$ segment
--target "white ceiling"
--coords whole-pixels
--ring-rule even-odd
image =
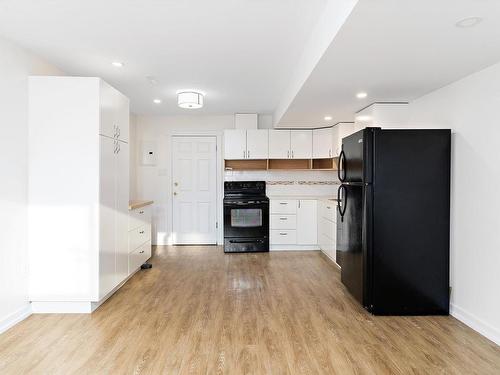
[[[133,112],[144,114],[227,114],[237,112],[272,113],[277,105],[303,49],[310,32],[325,5],[327,0],[84,0],[0,0],[0,35],[12,40],[42,56],[69,74],[101,76],[130,97]],[[194,88],[206,91],[205,108],[197,111],[179,109],[176,105],[176,89]],[[150,84],[145,76],[153,76],[159,82],[155,87]],[[112,66],[111,61],[121,61],[126,65],[119,69]],[[163,100],[162,105],[153,105],[152,100],[157,97]]]
[[[324,116],[332,116],[331,124],[341,121],[353,121],[355,112],[368,104],[378,101],[410,101],[467,75],[500,61],[500,0],[360,0],[302,87],[289,105],[283,116],[275,119],[279,126],[294,127],[305,127],[325,125]],[[472,16],[484,17],[483,21],[473,28],[463,29],[454,26],[457,21]],[[356,99],[355,93],[366,90],[368,97],[362,100]]]

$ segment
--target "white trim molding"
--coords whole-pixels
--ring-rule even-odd
[[[466,325],[479,333],[488,339],[494,342],[498,345],[500,345],[500,331],[480,319],[476,316],[468,312],[462,308],[452,303],[450,306],[450,314],[457,319]]]
[[[0,334],[6,331],[12,327],[28,317],[32,314],[32,308],[31,304],[28,303],[27,305],[19,309],[2,320],[0,322]]]

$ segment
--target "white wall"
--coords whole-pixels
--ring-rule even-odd
[[[426,128],[452,128],[452,192],[451,196],[452,210],[451,256],[452,314],[500,345],[500,160],[500,122],[499,118],[500,98],[500,63],[499,63],[413,101],[409,107],[409,127]]]
[[[137,115],[131,122],[131,164],[136,159],[136,165],[131,167],[131,199],[150,199],[156,201],[153,205],[153,244],[169,244],[171,233],[171,160],[170,139],[173,134],[185,133],[214,134],[222,140],[223,130],[234,128],[234,115],[210,116],[147,116]],[[289,181],[294,185],[285,185],[269,186],[269,192],[276,194],[298,194],[335,195],[337,187],[334,183],[338,180],[335,173],[315,171],[307,172],[278,172],[265,171],[261,172],[227,172],[221,175],[221,179],[236,180],[248,179],[253,180],[262,179],[268,181]],[[156,145],[157,163],[153,166],[146,166],[141,163],[142,142],[152,142]],[[272,115],[260,115],[258,128],[272,128]],[[220,197],[223,191],[219,191]]]
[[[137,162],[136,171],[137,179],[135,196],[131,195],[131,199],[150,199],[156,201],[153,205],[153,233],[152,242],[159,245],[168,244],[171,233],[171,186],[170,182],[171,164],[171,158],[170,139],[173,134],[180,133],[213,134],[222,139],[223,129],[234,128],[234,115],[214,116],[201,116],[197,115],[185,116],[144,116],[138,115],[136,119],[136,137],[135,135]],[[143,142],[152,142],[156,145],[157,161],[156,166],[144,166],[141,162],[141,152]]]
[[[41,59],[1,38],[0,40],[0,101],[2,120],[0,124],[0,170],[2,174],[2,181],[0,185],[0,226],[2,235],[0,237],[0,332],[7,328],[29,312],[27,266],[28,262],[27,249],[27,198],[28,116],[28,95],[27,76],[32,75],[59,75],[64,74]]]

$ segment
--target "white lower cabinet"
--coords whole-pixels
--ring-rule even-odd
[[[128,274],[131,275],[144,263],[151,257],[151,206],[139,207],[141,208],[132,209],[129,213],[129,224],[128,247],[129,251],[128,258]]]
[[[336,206],[335,202],[328,200],[320,200],[318,203],[318,234],[319,246],[325,255],[334,261],[336,261]]]
[[[317,200],[277,199],[271,199],[270,228],[270,236],[271,250],[290,250],[313,249],[317,248],[318,244],[317,235]]]
[[[304,245],[317,245],[318,241],[317,236],[317,200],[297,200],[297,244]]]

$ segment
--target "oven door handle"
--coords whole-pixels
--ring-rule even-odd
[[[262,243],[265,241],[263,240],[247,239],[249,240],[229,240],[229,243]]]
[[[257,208],[262,207],[267,207],[268,205],[268,203],[224,203],[224,207],[253,207]]]

